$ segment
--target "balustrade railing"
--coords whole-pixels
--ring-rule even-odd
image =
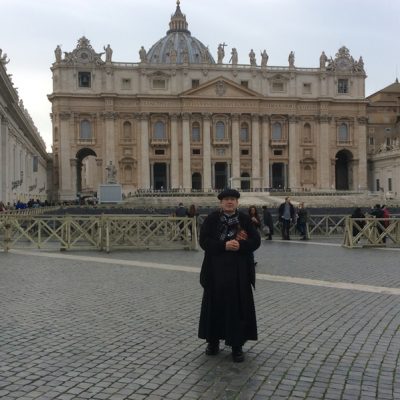
[[[12,214],[0,215],[0,247],[5,251],[18,248],[58,249],[62,250],[91,249],[104,250],[108,252],[114,249],[158,249],[162,250],[175,249],[197,249],[197,230],[195,218],[179,217],[132,215],[99,215],[83,216],[72,215],[56,216]]]

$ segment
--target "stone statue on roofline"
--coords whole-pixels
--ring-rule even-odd
[[[147,53],[144,47],[145,46],[141,46],[141,47],[139,51],[140,61],[144,63],[147,62]]]
[[[265,49],[264,49],[262,53],[261,54],[261,65],[262,67],[266,67],[268,62],[269,57]]]
[[[102,46],[105,51],[106,57],[106,62],[111,62],[113,51],[110,46],[110,44],[108,44],[107,47]]]
[[[252,48],[249,54],[250,65],[252,66],[256,66],[256,58],[255,53]]]

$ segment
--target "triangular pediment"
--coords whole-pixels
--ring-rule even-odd
[[[180,97],[186,97],[229,98],[258,98],[262,96],[258,93],[224,77],[221,76],[210,81],[204,83],[195,88],[189,90],[182,93]]]

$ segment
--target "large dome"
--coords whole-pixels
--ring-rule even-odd
[[[180,2],[178,0],[175,14],[171,18],[167,35],[155,43],[150,49],[147,54],[147,60],[149,63],[166,64],[173,63],[171,64],[195,63],[193,64],[208,63],[216,64],[207,47],[197,39],[193,37],[188,29],[188,24],[186,20],[186,16],[180,11]]]

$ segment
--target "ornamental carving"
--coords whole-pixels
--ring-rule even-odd
[[[96,65],[104,65],[105,63],[101,58],[102,53],[96,53],[91,45],[89,40],[84,36],[78,40],[77,47],[71,52],[64,52],[64,60],[57,56],[57,61],[63,64],[70,65],[83,64],[83,65],[92,63]]]
[[[335,56],[335,60],[331,57],[328,61],[328,65],[326,67],[326,71],[334,71],[346,73],[350,73],[354,72],[365,73],[364,66],[363,58],[361,56],[357,62],[350,54],[349,50],[344,46],[338,50]]]
[[[216,84],[216,94],[219,96],[223,96],[226,92],[226,86],[224,81],[218,81]]]

